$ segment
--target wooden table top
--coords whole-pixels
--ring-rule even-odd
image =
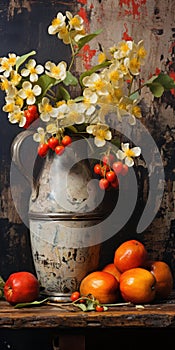
[[[62,329],[75,328],[102,328],[125,327],[145,327],[152,328],[175,327],[175,293],[166,301],[155,304],[141,305],[142,306],[134,305],[112,306],[108,308],[108,310],[104,312],[100,312],[92,311],[84,312],[71,304],[57,303],[46,303],[40,306],[28,307],[17,309],[15,308],[5,301],[0,300],[0,328],[9,328],[13,329],[26,328],[58,328]]]

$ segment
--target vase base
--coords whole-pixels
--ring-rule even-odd
[[[71,302],[70,296],[71,298],[71,293],[55,293],[47,291],[44,291],[40,294],[44,297],[47,297],[49,300],[50,301],[57,303]]]

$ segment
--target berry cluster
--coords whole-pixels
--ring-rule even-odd
[[[72,138],[68,135],[64,135],[61,139],[61,140],[56,136],[51,136],[46,143],[43,143],[39,145],[38,150],[38,155],[43,158],[46,156],[49,150],[50,149],[54,151],[59,156],[63,154],[65,150],[65,147],[71,144],[72,140]]]
[[[75,291],[71,294],[70,298],[72,302],[73,305],[78,307],[79,308],[83,311],[94,311],[92,310],[99,312],[107,311],[108,307],[99,303],[99,301],[93,297],[94,296],[90,294],[87,296],[81,296],[80,292],[79,291]]]
[[[111,188],[117,189],[119,186],[119,180],[118,176],[120,173],[123,177],[127,174],[128,170],[128,166],[124,164],[120,161],[115,160],[115,159],[114,155],[110,153],[109,155],[104,155],[101,162],[94,165],[94,173],[98,175],[99,177],[99,187],[103,190],[105,190]]]
[[[27,109],[24,110],[24,114],[26,119],[26,124],[25,122],[24,128],[27,129],[32,123],[34,121],[39,117],[38,109],[36,105],[29,105]]]

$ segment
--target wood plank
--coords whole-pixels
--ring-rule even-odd
[[[134,305],[120,306],[110,307],[106,312],[100,313],[94,311],[88,312],[83,312],[72,305],[71,303],[66,305],[62,304],[51,305],[47,304],[39,307],[16,309],[5,301],[0,301],[0,328],[22,329],[25,328],[40,328],[79,329],[93,329],[121,327],[127,328],[128,327],[141,327],[154,328],[175,327],[175,299],[171,300],[167,300],[166,302],[157,304],[150,304],[139,307]]]

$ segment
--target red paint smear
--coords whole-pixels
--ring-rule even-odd
[[[86,3],[87,5],[87,0],[77,0],[77,2],[85,5]]]
[[[124,8],[125,15],[133,15],[134,19],[136,17],[140,17],[140,12],[139,10],[142,5],[145,5],[147,0],[120,0],[119,2],[119,6],[120,8]]]
[[[173,52],[172,51],[175,46],[175,42],[173,42],[170,47],[169,50],[169,52]]]
[[[175,82],[175,71],[171,70],[171,73],[170,71],[169,75]],[[175,96],[175,89],[171,89],[170,92],[171,90],[171,94]]]
[[[122,36],[122,40],[128,41],[132,40],[130,41],[133,41],[133,38],[132,37],[128,35],[128,30],[126,22],[124,25],[125,29],[125,31]]]
[[[152,76],[158,76],[161,72],[160,68],[156,67],[155,72],[150,74],[149,77],[150,80]]]
[[[79,56],[82,57],[84,66],[86,70],[89,70],[91,67],[91,59],[95,56],[96,52],[96,50],[91,50],[89,44],[86,44],[82,49],[80,54],[79,52]]]
[[[155,75],[157,75],[158,76],[161,72],[161,70],[157,67],[155,71]]]
[[[78,10],[78,15],[81,16],[87,26],[89,27],[89,22],[86,10],[84,8],[80,8],[79,12]]]

